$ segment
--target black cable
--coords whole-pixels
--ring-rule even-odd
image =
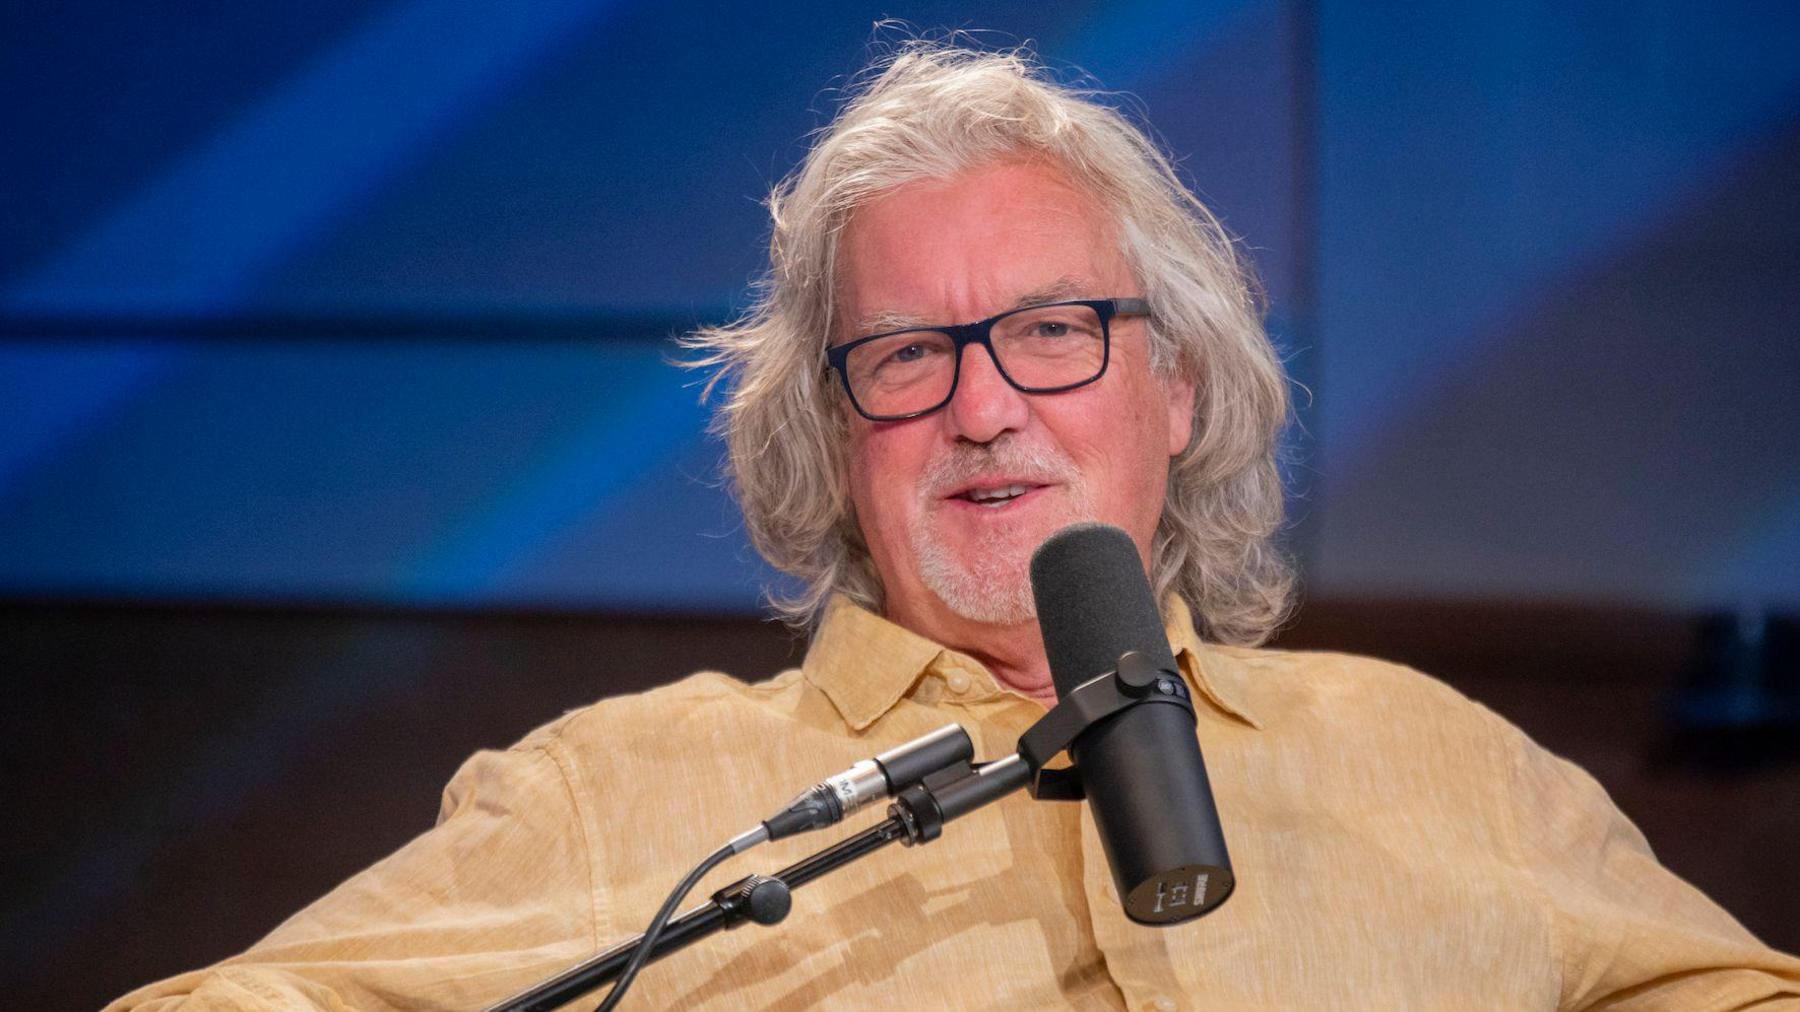
[[[659,909],[626,967],[601,1004],[597,1007],[596,1012],[611,1012],[630,986],[639,971],[654,949],[676,907],[706,873],[737,852],[733,843],[728,843],[706,858],[680,882]]]

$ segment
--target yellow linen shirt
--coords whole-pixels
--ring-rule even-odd
[[[1686,1010],[1800,1006],[1800,961],[1762,946],[1721,909],[1658,864],[1643,839],[1590,777],[1444,685],[1403,667],[1356,657],[1205,646],[1177,602],[1168,630],[1199,710],[1199,733],[1239,885],[1210,916],[1161,929],[1125,919],[1087,806],[1011,796],[946,826],[941,840],[917,848],[890,847],[797,890],[786,922],[727,931],[645,968],[625,1004],[636,1008],[1228,1009],[1257,1008],[1479,1009],[1650,1008]],[[438,826],[299,913],[242,956],[132,992],[112,1009],[479,1009],[640,931],[682,872],[817,779],[953,720],[967,728],[982,760],[1008,754],[1043,707],[1001,687],[979,663],[838,600],[800,668],[750,686],[713,672],[569,713],[505,751],[477,753],[447,786]],[[781,841],[726,862],[693,891],[688,906],[748,872],[772,872],[880,819],[867,811],[830,830]]]

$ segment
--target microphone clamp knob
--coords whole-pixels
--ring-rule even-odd
[[[1144,653],[1133,650],[1121,654],[1116,671],[1117,680],[1122,690],[1133,696],[1141,696],[1148,692],[1154,684],[1168,674]]]

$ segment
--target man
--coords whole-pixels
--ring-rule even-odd
[[[782,605],[796,619],[822,618],[802,668],[750,686],[713,673],[567,715],[505,752],[476,755],[448,787],[439,826],[288,921],[246,955],[128,995],[117,1008],[471,1008],[493,1002],[639,930],[683,869],[779,804],[784,790],[953,720],[967,727],[982,758],[1006,755],[1054,696],[1025,574],[1030,553],[1053,531],[1080,519],[1115,523],[1131,535],[1166,606],[1169,635],[1190,688],[1240,886],[1211,916],[1162,929],[1126,921],[1086,808],[1012,797],[959,821],[930,847],[881,853],[808,886],[781,927],[722,934],[647,969],[628,1000],[640,1007],[1215,1008],[1275,1007],[1736,1008],[1800,993],[1800,961],[1767,950],[1708,900],[1664,870],[1590,777],[1538,749],[1505,722],[1421,675],[1375,661],[1252,650],[1285,613],[1290,574],[1268,542],[1281,517],[1272,446],[1285,413],[1284,382],[1229,241],[1140,132],[1104,105],[1052,84],[1022,58],[916,45],[868,81],[773,199],[772,265],[760,305],[742,321],[694,337],[731,391],[719,418],[748,524],[760,550],[807,587]],[[825,842],[801,836],[718,871],[696,891],[791,861]]]

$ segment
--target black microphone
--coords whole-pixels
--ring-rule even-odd
[[[1078,735],[1068,749],[1092,811],[1127,917],[1144,924],[1169,924],[1203,915],[1224,902],[1236,883],[1199,748],[1193,714],[1180,706],[1144,702],[1116,713]],[[1123,654],[1134,650],[1176,678],[1179,673],[1135,543],[1121,528],[1088,522],[1065,528],[1048,539],[1031,558],[1031,578],[1041,632],[1058,697],[1067,697],[1078,685],[1118,669]]]

